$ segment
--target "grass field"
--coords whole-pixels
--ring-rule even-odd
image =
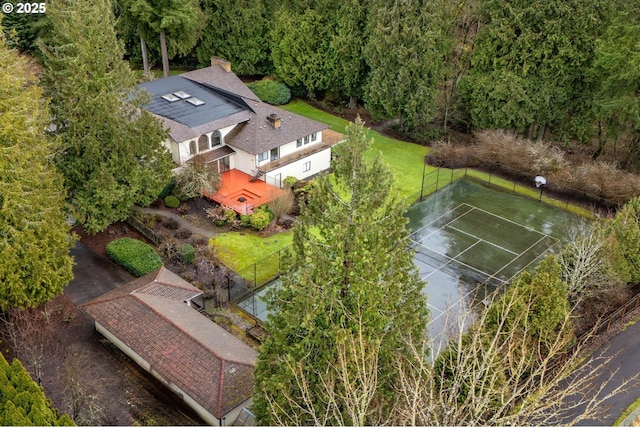
[[[244,278],[252,282],[256,281],[258,285],[262,284],[276,276],[279,268],[277,259],[279,251],[291,245],[294,232],[290,230],[268,237],[263,237],[251,232],[230,232],[221,234],[210,239],[210,244],[214,249],[217,257],[228,267],[239,274]],[[255,276],[253,265],[261,260],[255,271]]]
[[[424,155],[428,154],[428,148],[424,146],[393,139],[383,135],[376,131],[369,129],[367,133],[373,140],[372,146],[368,153],[367,157],[371,159],[380,153],[384,162],[389,166],[395,177],[397,191],[403,197],[409,198],[410,203],[414,202],[421,189],[421,181],[423,170]],[[345,134],[348,121],[320,110],[300,100],[292,100],[289,104],[279,107],[286,110],[320,122],[330,126],[332,130]],[[435,170],[430,166],[426,166],[426,173]]]

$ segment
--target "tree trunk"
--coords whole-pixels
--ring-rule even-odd
[[[160,34],[161,50],[162,54],[163,72],[164,78],[169,77],[169,65],[167,49],[166,40],[166,36],[165,29],[162,29]]]
[[[141,49],[143,64],[144,75],[149,79],[150,79],[150,71],[148,59],[148,55],[146,43],[143,37],[141,36],[140,35]]]

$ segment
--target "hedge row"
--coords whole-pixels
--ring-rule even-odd
[[[107,245],[106,250],[108,257],[137,277],[143,276],[162,267],[163,264],[159,256],[152,247],[139,240],[128,238],[121,238],[111,242]]]

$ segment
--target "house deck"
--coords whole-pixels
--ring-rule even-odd
[[[238,213],[247,215],[252,213],[254,208],[267,203],[283,195],[285,191],[260,180],[253,180],[253,177],[238,170],[234,169],[221,174],[221,186],[217,193],[213,194],[204,192],[204,196],[213,201],[231,209]]]

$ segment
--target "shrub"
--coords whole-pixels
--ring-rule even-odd
[[[164,227],[170,230],[177,230],[180,226],[177,220],[176,220],[172,218],[165,218],[163,221],[163,223]]]
[[[177,197],[170,195],[166,197],[165,196],[164,202],[166,207],[171,208],[176,208],[180,205],[180,201]]]
[[[299,181],[296,177],[291,176],[287,176],[283,181],[283,186],[286,188],[293,188],[295,184]]]
[[[271,213],[264,209],[257,209],[250,217],[250,223],[252,227],[259,231],[264,230],[269,224],[273,218]]]
[[[164,187],[158,196],[158,198],[164,199],[166,197],[172,194],[173,189],[174,191],[175,185],[175,180],[172,178]]]
[[[181,258],[182,263],[187,264],[191,264],[194,262],[196,254],[195,255],[195,250],[193,246],[189,244],[186,244],[181,247],[179,251]]]
[[[240,217],[241,226],[244,227],[250,227],[251,225],[251,215],[245,215],[241,214]]]
[[[288,103],[291,98],[291,91],[287,86],[280,82],[264,78],[266,79],[251,83],[247,85],[256,95],[262,101],[272,105],[283,105]]]
[[[635,284],[640,283],[640,197],[630,199],[616,215],[609,225],[609,240],[611,247],[610,252],[614,265],[614,269],[620,276],[623,282]]]
[[[228,223],[229,222],[234,221],[236,218],[236,214],[234,210],[230,209],[224,209],[223,215],[224,219],[224,221]]]
[[[142,241],[130,238],[120,238],[109,243],[106,248],[107,256],[119,265],[123,267],[135,276],[140,277],[158,269],[163,265],[159,256],[152,247]]]
[[[283,195],[269,202],[269,208],[277,220],[281,218],[285,215],[290,212],[293,206],[294,202],[294,194],[290,191],[286,191]]]

